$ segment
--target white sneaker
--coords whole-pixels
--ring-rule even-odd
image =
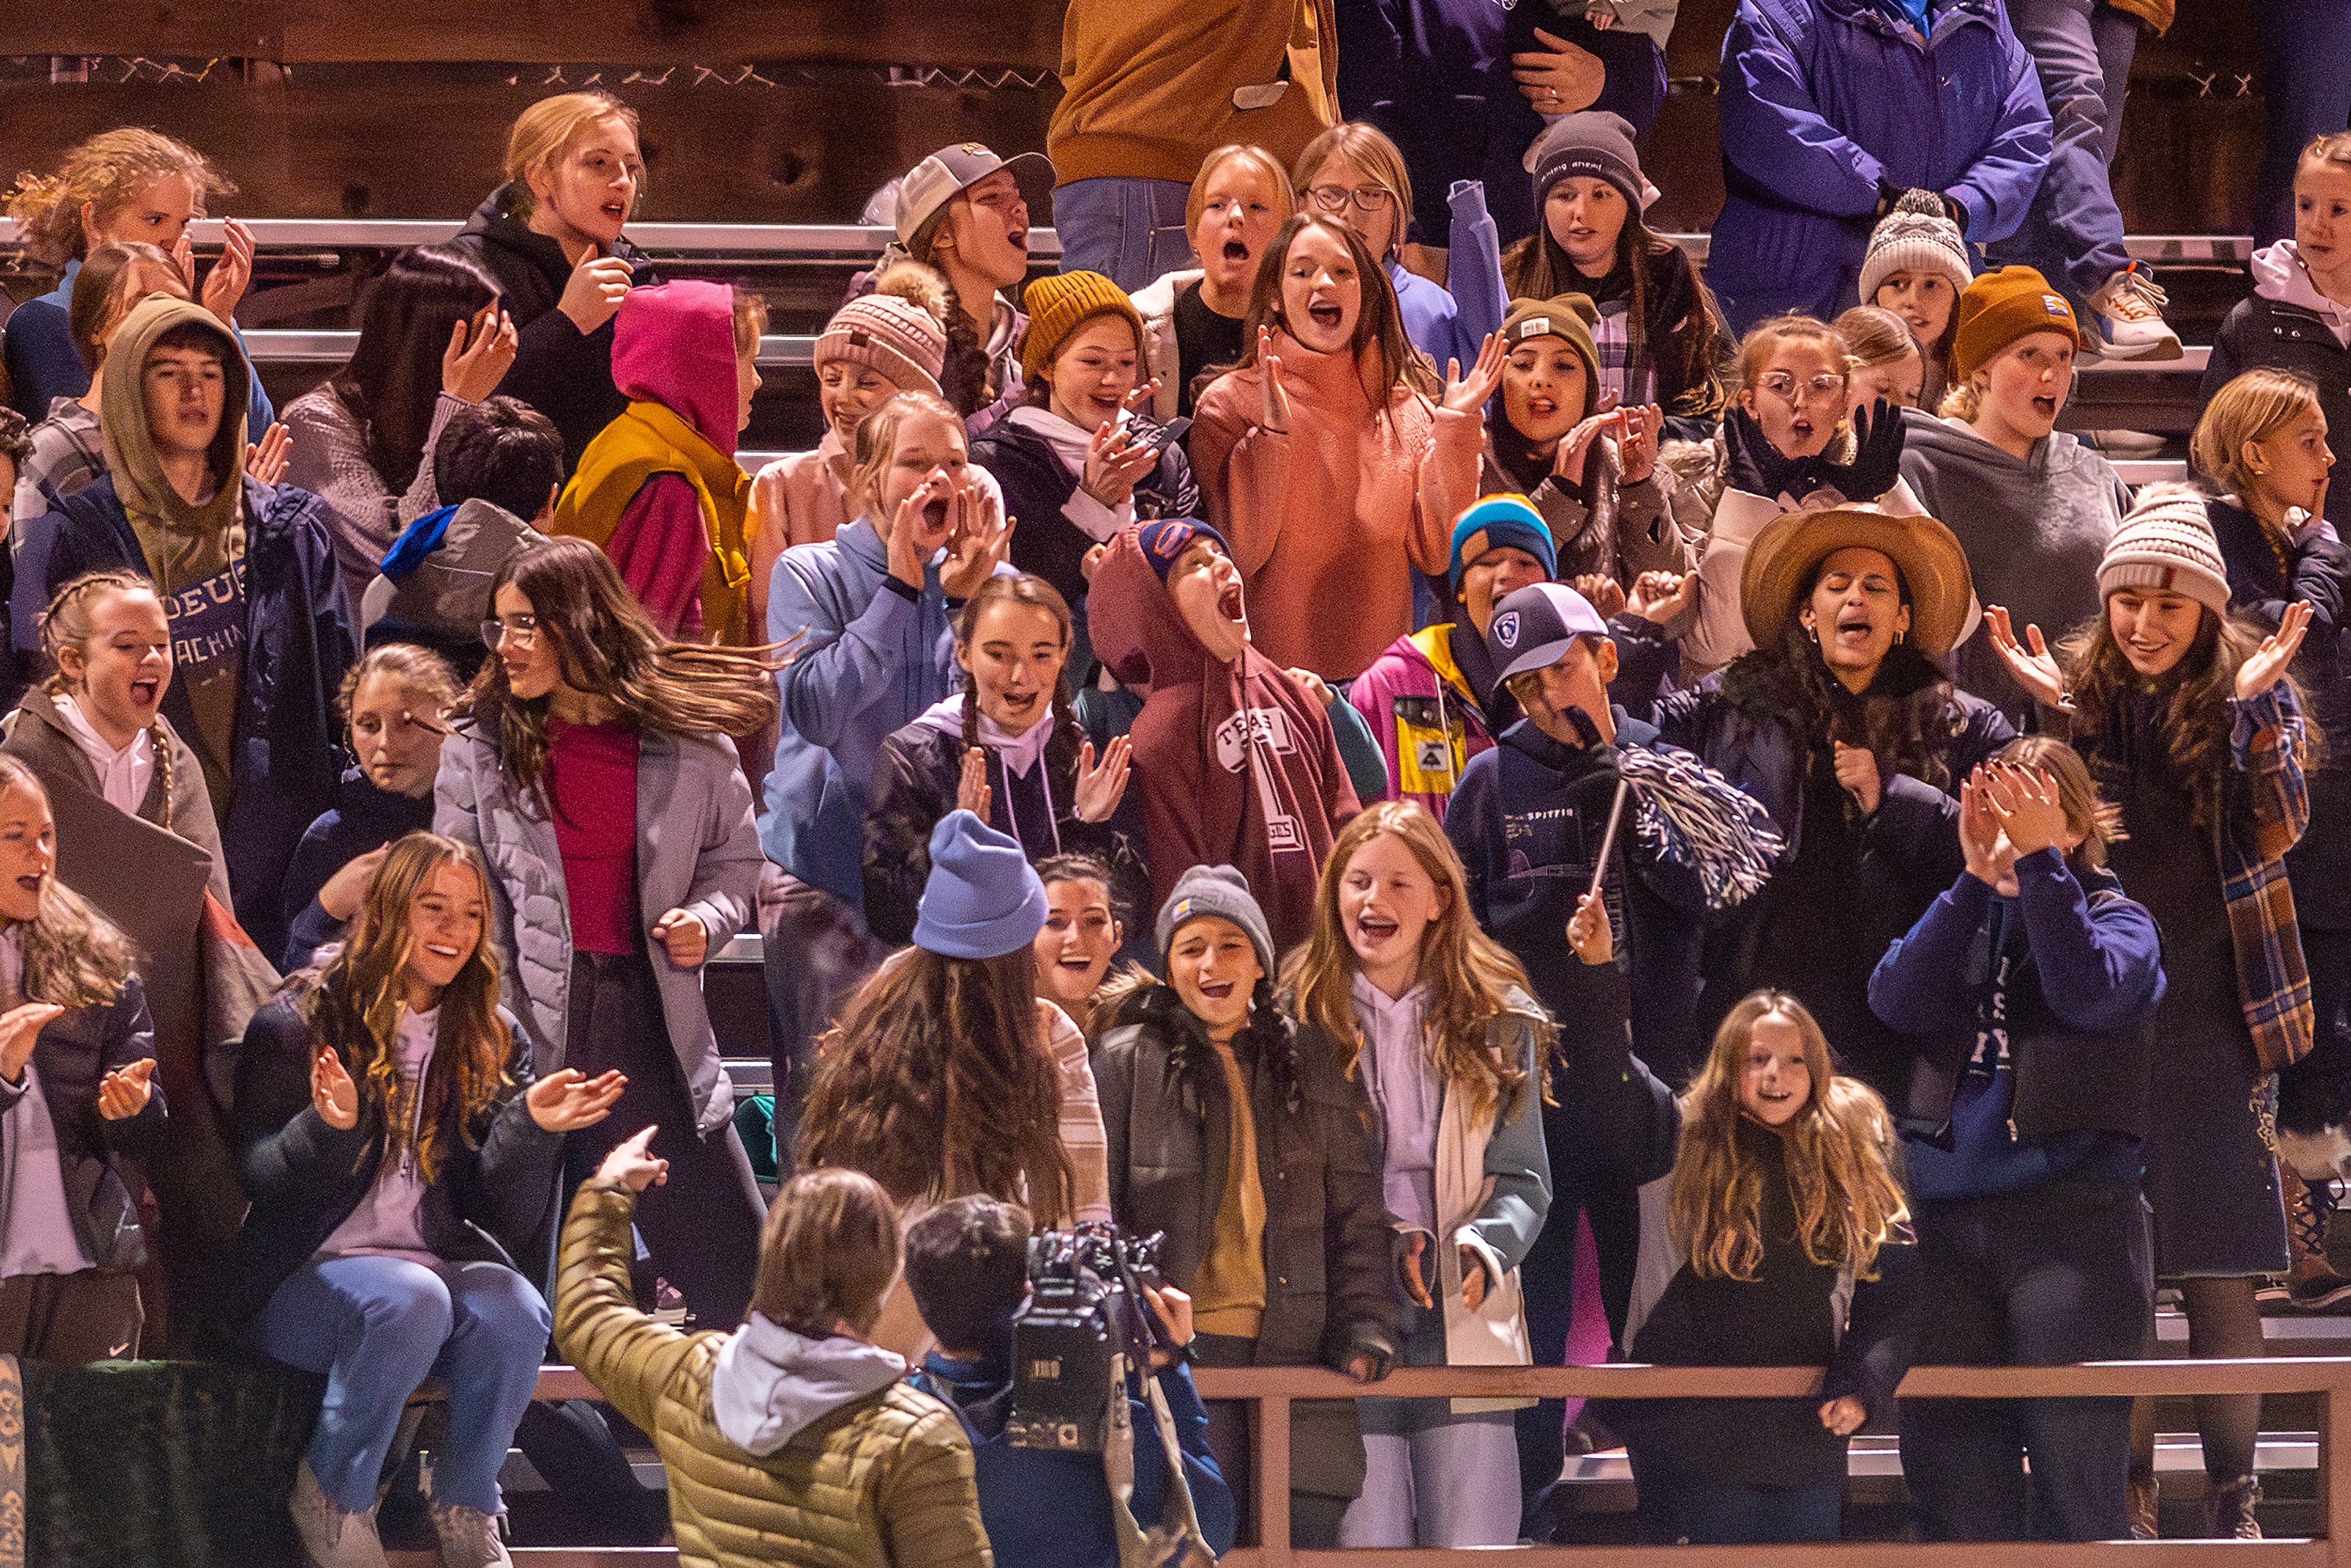
[[[2134,263],[2113,275],[2087,301],[2104,329],[2103,357],[2124,360],[2175,361],[2184,357],[2180,340],[2163,319],[2159,308],[2168,302],[2165,292]]]
[[[377,1531],[374,1510],[358,1513],[342,1509],[320,1486],[305,1458],[298,1467],[289,1509],[303,1548],[314,1568],[390,1568]]]
[[[514,1568],[501,1536],[498,1517],[465,1506],[434,1502],[430,1511],[444,1568]]]

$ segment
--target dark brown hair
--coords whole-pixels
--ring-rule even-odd
[[[1400,384],[1430,399],[1441,392],[1441,383],[1426,358],[1408,340],[1395,290],[1382,263],[1343,221],[1317,214],[1297,214],[1286,220],[1260,259],[1242,330],[1242,354],[1234,370],[1255,364],[1259,329],[1270,326],[1297,336],[1282,316],[1282,283],[1290,249],[1301,233],[1311,226],[1335,236],[1347,249],[1359,275],[1361,305],[1348,348],[1365,372],[1366,392],[1376,412],[1388,412],[1395,389]]]
[[[992,1353],[1024,1299],[1028,1278],[1028,1250],[1034,1222],[1024,1207],[979,1195],[967,1195],[940,1206],[909,1227],[904,1241],[905,1282],[923,1322],[945,1350]]]
[[[841,1166],[867,1172],[900,1203],[977,1193],[1028,1204],[1050,1224],[1075,1218],[1075,1177],[1060,1136],[1061,1084],[1038,1014],[1033,947],[1027,945],[991,960],[950,958],[914,946],[893,954],[852,998],[839,1022],[818,1042],[819,1063],[802,1118],[801,1168]]]
[[[185,301],[193,298],[182,272],[171,256],[158,246],[140,242],[108,242],[92,251],[77,275],[69,306],[69,330],[78,354],[87,370],[95,374],[106,359],[109,337],[134,302],[124,297],[136,267],[142,265],[157,269],[170,283],[162,291]]]
[[[844,1322],[860,1337],[871,1333],[897,1275],[903,1252],[896,1211],[887,1193],[871,1178],[852,1170],[830,1169],[803,1172],[785,1182],[764,1221],[751,1309],[776,1324],[809,1338],[831,1338]]]
[[[602,550],[583,538],[558,536],[516,551],[501,565],[491,591],[512,584],[529,601],[540,634],[556,654],[564,685],[612,702],[628,723],[640,729],[684,736],[716,731],[737,737],[754,735],[777,716],[778,697],[770,676],[790,660],[775,656],[780,645],[733,648],[673,642],[660,633]],[[549,745],[544,727],[550,698],[518,699],[511,692],[502,659],[485,660],[464,702],[463,714],[497,740],[506,769],[527,789],[540,791]]]
[[[1046,763],[1059,772],[1073,768],[1082,732],[1071,707],[1066,656],[1073,637],[1071,612],[1059,591],[1044,580],[1029,573],[993,576],[966,602],[956,625],[956,651],[968,659],[983,612],[990,606],[1006,602],[1042,609],[1052,614],[1058,622],[1065,661],[1052,696],[1049,721],[1054,727],[1048,746]],[[980,746],[977,676],[967,672],[962,704],[962,738],[966,748]]]
[[[1642,214],[1628,201],[1625,220],[1619,233],[1614,266],[1625,271],[1630,281],[1626,321],[1626,384],[1633,387],[1654,361],[1660,383],[1677,382],[1684,389],[1665,412],[1697,418],[1719,415],[1729,397],[1720,369],[1734,349],[1732,340],[1710,292],[1697,268],[1681,260],[1692,295],[1691,308],[1682,319],[1664,326],[1661,344],[1651,344],[1651,296],[1660,286],[1659,271],[1674,267],[1680,254],[1675,243],[1648,230]],[[1502,267],[1510,298],[1548,299],[1568,293],[1590,294],[1594,283],[1581,273],[1550,233],[1539,202],[1535,232],[1513,244],[1503,255]]]
[[[472,254],[451,244],[413,247],[399,254],[366,290],[358,340],[349,361],[329,379],[335,394],[361,424],[368,463],[384,487],[396,497],[405,491],[417,476],[442,388],[442,361],[456,322],[466,321],[501,297],[496,282]]]

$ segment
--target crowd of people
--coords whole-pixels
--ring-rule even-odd
[[[645,175],[634,114],[597,91],[536,101],[513,125],[502,182],[453,239],[402,253],[367,287],[350,361],[277,411],[237,334],[252,236],[200,269],[186,226],[235,188],[198,151],[150,130],[96,135],[9,198],[23,242],[63,278],[5,322],[7,639],[0,671],[0,1349],[68,1363],[154,1353],[280,1362],[326,1379],[289,1509],[317,1568],[379,1568],[381,1484],[418,1383],[444,1380],[429,1514],[450,1568],[507,1563],[498,1475],[551,1343],[662,1456],[683,1561],[967,1564],[1198,1561],[1258,1535],[1250,1406],[1201,1398],[1186,1369],[1647,1364],[1825,1367],[1812,1400],[1354,1399],[1290,1406],[1289,1521],[1297,1545],[1457,1548],[1548,1538],[1569,1446],[1624,1442],[1652,1542],[1834,1540],[1853,1432],[1897,1429],[1919,1531],[1936,1541],[2155,1535],[2152,1406],[2104,1399],[1895,1400],[1910,1364],[2056,1364],[2149,1354],[2158,1287],[2177,1291],[2197,1356],[2259,1355],[2262,1316],[2351,1301],[2325,1239],[2351,1141],[2351,674],[2342,664],[2351,570],[2328,436],[2351,420],[2351,131],[2325,127],[2289,160],[2291,215],[2213,345],[2186,483],[2131,489],[2101,449],[2058,427],[2082,360],[2179,354],[2106,187],[2131,41],[2161,0],[1742,0],[1722,54],[1726,206],[1703,270],[1643,220],[1671,3],[1174,7],[1075,3],[1049,157],[944,147],[877,198],[895,239],[814,340],[821,440],[752,473],[740,465],[768,306],[748,286],[669,280],[625,237]],[[1033,1261],[1101,1229],[1161,1239],[1105,1407],[1113,1459],[1034,1442],[1015,1387]],[[763,945],[778,1105],[747,1145],[703,972],[738,932]],[[2197,1400],[2212,1534],[2258,1536],[2258,1397]],[[1030,278],[1029,225],[1050,193],[1062,267]]]

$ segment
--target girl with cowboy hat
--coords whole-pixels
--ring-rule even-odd
[[[1940,522],[1863,506],[1782,515],[1756,536],[1741,572],[1741,613],[1755,647],[1730,664],[1717,686],[1669,695],[1655,715],[1664,740],[1686,747],[1764,805],[1787,844],[1771,883],[1736,922],[1711,934],[1702,968],[1701,1027],[1760,987],[1791,991],[1805,1002],[1854,1073],[1879,1087],[1908,1054],[1868,1010],[1865,988],[1873,962],[1962,868],[1956,824],[1958,782],[2015,733],[1996,708],[1956,688],[1940,665],[1976,620],[1966,554]]]

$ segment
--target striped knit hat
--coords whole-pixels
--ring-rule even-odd
[[[1955,294],[1965,291],[1974,274],[1965,238],[1938,201],[1919,193],[1907,193],[1872,232],[1860,274],[1859,295],[1862,304],[1875,304],[1877,288],[1892,274],[1902,271],[1939,273],[1950,281]]]
[[[2225,567],[2200,495],[2185,485],[2160,484],[2146,489],[2113,535],[2100,566],[2097,581],[2102,599],[2126,587],[2173,592],[2196,601],[2217,615],[2225,614],[2231,597]]]

